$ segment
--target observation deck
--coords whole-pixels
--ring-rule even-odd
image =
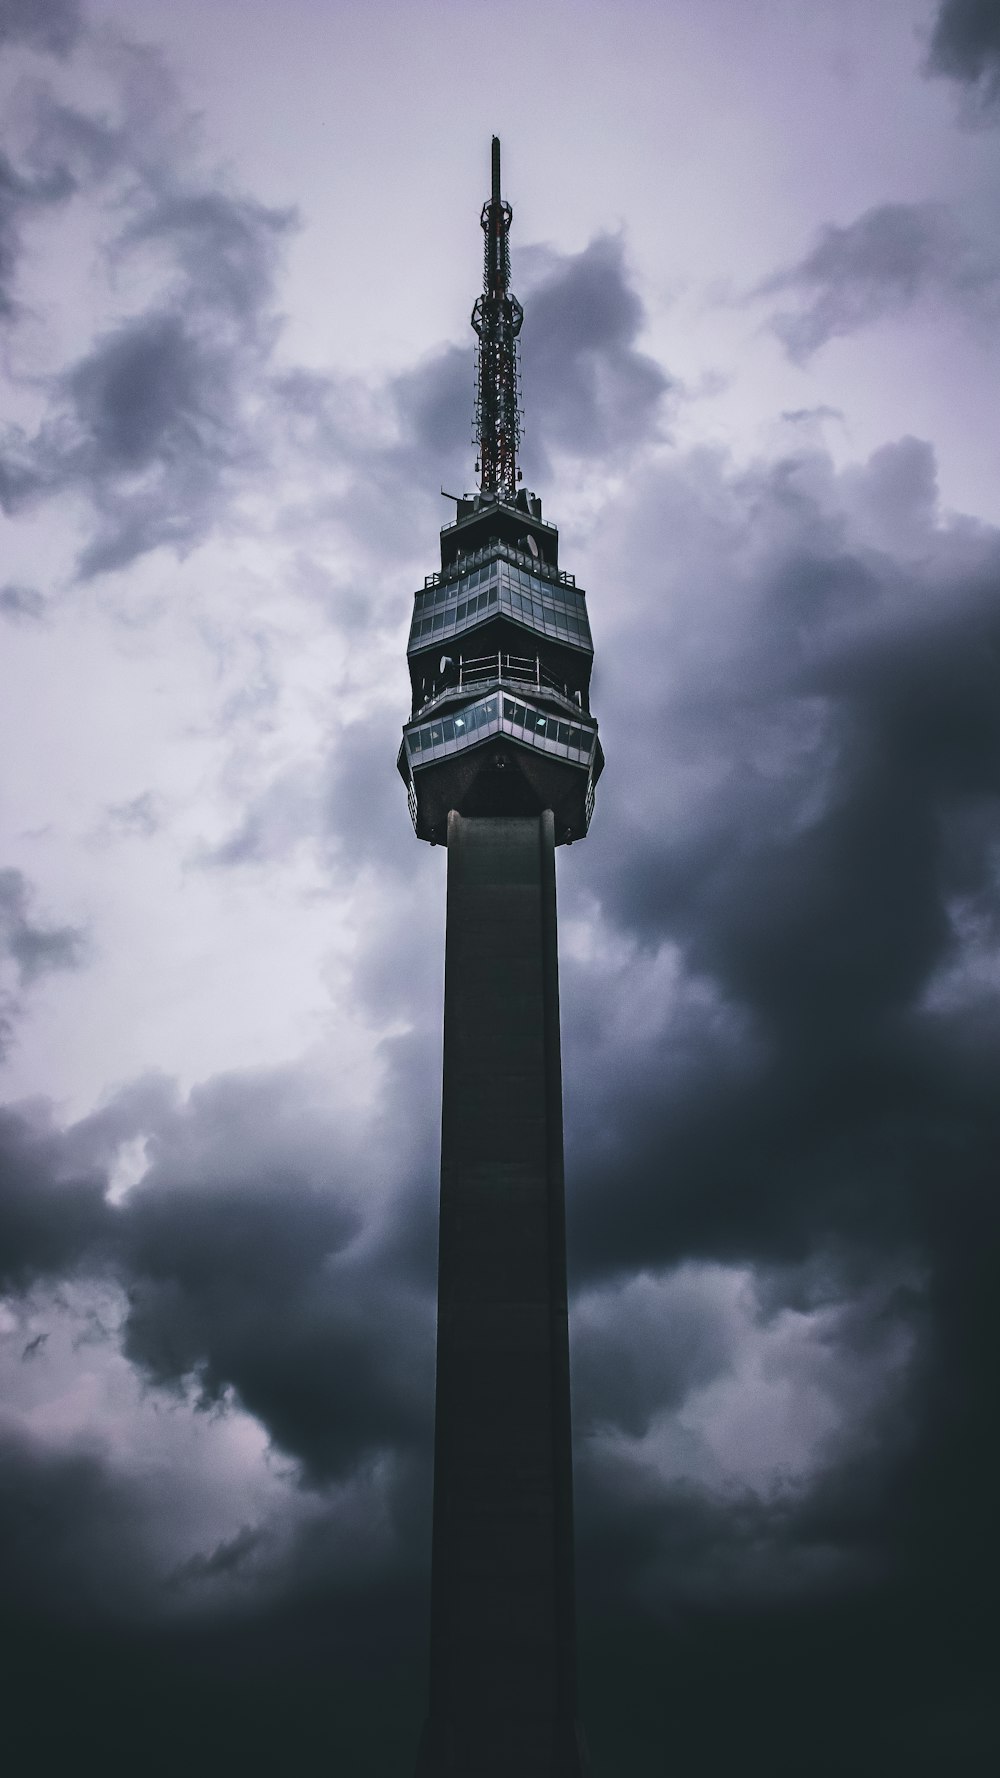
[[[476,497],[459,501],[459,519],[441,532],[442,565],[415,595],[407,652],[412,692],[412,715],[405,727],[397,764],[406,785],[416,835],[433,843],[444,842],[449,809],[465,815],[518,815],[553,810],[556,844],[585,837],[593,810],[595,786],[605,763],[596,725],[588,706],[594,650],[584,592],[558,565],[558,532],[541,519],[541,501],[521,490],[512,502]]]

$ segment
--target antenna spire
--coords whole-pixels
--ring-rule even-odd
[[[501,198],[499,137],[493,136],[491,198],[482,208],[481,223],[485,237],[483,292],[474,305],[471,320],[479,339],[476,416],[481,490],[513,504],[520,473],[517,464],[517,450],[520,438],[520,413],[517,400],[517,366],[516,341],[523,319],[522,306],[509,290],[510,272],[509,233],[512,216],[511,206]]]

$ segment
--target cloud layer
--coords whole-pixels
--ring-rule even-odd
[[[0,881],[0,1011],[23,1088],[0,1109],[0,1605],[17,1769],[62,1765],[86,1746],[110,1772],[208,1764],[249,1773],[328,1766],[376,1778],[411,1765],[423,1700],[430,1492],[443,861],[412,841],[393,760],[406,704],[403,641],[412,588],[434,564],[434,487],[465,485],[473,382],[470,340],[364,367],[293,355],[282,319],[300,217],[207,165],[197,127],[161,57],[84,23],[76,6],[0,3],[0,45],[25,68],[0,161],[0,284],[7,337],[0,487],[14,553],[3,582],[9,816]],[[522,249],[514,282],[525,302],[526,474],[564,525],[563,559],[588,587],[598,651],[595,702],[609,761],[588,846],[559,855],[583,1696],[602,1773],[729,1772],[761,1748],[774,1774],[988,1770],[993,1720],[983,1567],[993,1536],[987,1408],[993,1394],[1000,909],[1000,535],[942,506],[935,444],[900,427],[852,460],[769,433],[770,406],[731,451],[704,417],[726,376],[709,367],[701,394],[654,349],[674,311],[633,267],[631,235],[588,227],[575,242]],[[827,342],[946,306],[979,320],[995,313],[996,255],[950,200],[853,193],[798,259],[791,222],[757,291],[782,342],[788,418],[835,412],[812,367]],[[994,103],[993,8],[942,5],[929,63]],[[64,230],[87,269],[67,304],[39,272]]]

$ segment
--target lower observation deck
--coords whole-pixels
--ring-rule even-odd
[[[418,836],[433,842],[442,841],[450,809],[466,815],[535,814],[548,807],[554,814],[556,843],[568,842],[585,836],[593,810],[595,786],[605,763],[595,722],[539,674],[530,678],[514,657],[491,659],[489,680],[469,673],[464,682],[438,692],[405,727],[397,766],[407,785],[411,816]]]

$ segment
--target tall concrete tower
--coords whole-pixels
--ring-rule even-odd
[[[499,140],[492,139],[492,195],[482,209],[486,273],[471,319],[479,338],[477,406],[480,490],[458,500],[455,520],[441,531],[441,566],[416,594],[408,648],[413,703],[398,760],[417,836],[447,846],[448,872],[429,1711],[418,1760],[418,1778],[580,1778],[586,1769],[577,1726],[570,1412],[554,848],[586,836],[603,756],[588,701],[593,651],[584,592],[558,565],[558,531],[543,520],[540,499],[519,488],[517,347],[523,310],[509,289],[511,207],[501,199]]]

